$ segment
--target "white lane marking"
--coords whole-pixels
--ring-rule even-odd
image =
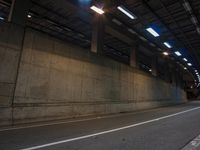
[[[46,144],[36,146],[28,148],[20,149],[23,150],[34,150],[47,147],[56,145],[70,142],[79,140],[88,138],[97,136],[110,133],[126,129],[131,128],[142,125],[149,123],[150,123],[162,120],[168,118],[176,116],[182,114],[193,111],[199,109],[200,109],[200,107],[197,107],[195,108],[183,111],[169,115],[161,117],[146,121],[130,125],[118,128],[113,129],[100,132],[96,133],[83,136],[73,138],[59,141]]]

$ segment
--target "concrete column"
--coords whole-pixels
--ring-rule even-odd
[[[177,76],[178,86],[182,88],[183,88],[183,79],[182,75],[183,73],[180,67],[177,67]]]
[[[171,77],[170,66],[170,60],[167,58],[165,58],[165,62],[166,60],[165,65],[165,79],[168,83],[169,82],[171,81]]]
[[[104,16],[96,14],[93,19],[92,34],[91,50],[91,52],[96,53],[102,54],[101,53],[103,52],[103,48],[104,34]]]
[[[151,62],[152,74],[153,76],[157,76],[158,75],[157,68],[158,58],[156,57],[158,57],[155,53],[152,57],[152,64]]]
[[[138,52],[139,45],[137,41],[132,45],[130,53],[130,66],[133,67],[138,68],[138,64],[137,60]]]
[[[177,81],[176,72],[177,71],[173,70],[172,75],[172,84],[175,86],[177,86]]]
[[[167,64],[168,62],[168,75],[169,83],[173,84],[172,83],[173,81],[172,80],[172,71],[173,73],[172,68],[173,68],[170,60],[168,60]]]
[[[8,19],[8,21],[13,23],[16,24],[23,26],[25,26],[27,15],[29,11],[31,5],[31,1],[29,0],[12,0],[12,3]]]
[[[172,74],[172,84],[175,86],[177,86],[177,67],[175,63],[173,63]]]
[[[169,70],[170,82],[171,84],[176,85],[174,84],[175,82],[174,71],[174,67],[172,62],[170,61],[168,61],[169,66]]]

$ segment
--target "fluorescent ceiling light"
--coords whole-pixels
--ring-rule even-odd
[[[167,52],[163,52],[163,55],[168,56],[170,54]]]
[[[181,56],[182,54],[178,51],[175,52],[175,53],[177,56]]]
[[[99,14],[104,14],[104,11],[101,9],[95,6],[94,6],[89,7],[94,11]]]
[[[182,59],[186,62],[189,61],[185,58]]]
[[[29,14],[26,16],[29,18],[33,17]]]
[[[188,63],[188,66],[192,66],[192,64],[190,63]]]
[[[172,46],[167,42],[162,43],[167,47],[170,48],[172,48]]]
[[[129,11],[129,10],[122,6],[118,6],[117,9],[119,10],[127,16],[132,19],[136,19],[136,17],[137,16],[133,15],[133,13]]]
[[[150,27],[150,28],[145,29],[155,37],[156,37],[160,36],[154,29]]]
[[[2,17],[0,17],[0,20],[4,20],[4,18]]]

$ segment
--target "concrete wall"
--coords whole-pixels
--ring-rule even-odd
[[[3,118],[0,118],[2,120],[11,120],[11,116],[13,123],[18,123],[34,121],[40,121],[65,118],[89,115],[115,113],[157,107],[170,104],[185,102],[186,100],[186,95],[184,91],[180,89],[128,66],[102,56],[98,56],[89,52],[89,50],[83,49],[74,45],[58,40],[54,38],[30,29],[26,29],[25,37],[23,46],[22,55],[18,72],[16,88],[13,99],[13,104],[10,114],[14,115]],[[6,60],[0,63],[1,69],[8,62],[8,67],[3,69],[6,71],[0,70],[0,78],[4,77],[10,77],[8,83],[14,83],[13,77],[8,76],[16,76],[16,69],[12,69],[12,67],[16,66],[9,63],[18,63],[12,58],[19,54],[17,50],[6,50],[0,47],[0,57],[7,54],[6,59],[10,59],[13,61]],[[6,109],[10,110],[10,100],[4,100],[4,97],[0,99],[0,104],[2,107],[6,105]],[[7,80],[3,78],[0,82],[0,94],[4,95],[4,88],[7,88],[3,84]],[[3,117],[9,113],[0,108],[0,112],[4,113]],[[13,94],[7,93],[8,97]],[[14,72],[9,72],[9,70],[15,70]]]
[[[0,23],[0,115],[0,124],[10,124],[11,122],[12,114],[12,110],[11,106],[13,101],[14,91],[16,83],[17,73],[20,55],[22,48],[22,44],[24,31],[21,27],[14,25],[8,24],[4,24]]]

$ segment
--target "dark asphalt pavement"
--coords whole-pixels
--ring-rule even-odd
[[[31,150],[31,148],[45,150],[180,150],[192,140],[200,134],[200,101],[187,104],[150,110],[134,113],[130,113],[108,116],[101,118],[75,122],[64,123],[45,126],[26,128],[12,130],[0,131],[0,150],[18,150],[22,149]],[[34,146],[42,146],[42,148],[38,148]]]

